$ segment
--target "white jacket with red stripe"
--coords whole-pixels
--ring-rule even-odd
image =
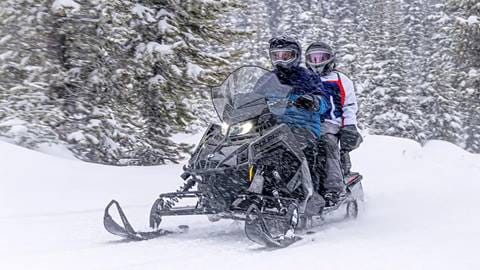
[[[356,116],[358,108],[354,85],[351,79],[344,74],[338,71],[333,71],[328,74],[321,77],[321,79],[330,97],[331,109],[324,114],[323,116],[326,121],[342,126],[349,125],[357,125],[357,120]]]

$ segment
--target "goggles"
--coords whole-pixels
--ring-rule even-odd
[[[329,61],[333,58],[333,56],[330,52],[320,51],[311,51],[306,54],[306,62],[311,65],[319,65],[324,64]]]
[[[270,57],[273,63],[284,62],[284,63],[288,63],[295,60],[297,57],[296,51],[295,50],[287,49],[279,49],[277,50],[271,50],[270,53]]]

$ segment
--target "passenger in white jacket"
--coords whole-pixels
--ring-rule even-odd
[[[323,195],[327,202],[327,206],[332,206],[344,199],[346,194],[343,176],[349,175],[351,166],[349,152],[357,148],[362,140],[361,136],[356,128],[357,122],[356,116],[358,108],[353,82],[344,74],[335,69],[335,54],[332,48],[327,44],[323,42],[314,42],[306,49],[306,66],[313,72],[317,74],[320,78],[329,95],[331,109],[322,115],[321,139],[323,143],[326,154],[326,178],[323,183]]]

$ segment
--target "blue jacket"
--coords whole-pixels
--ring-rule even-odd
[[[293,104],[300,95],[311,94],[319,99],[319,107],[317,111],[311,111],[295,106],[289,106],[280,120],[290,126],[290,127],[303,128],[310,130],[319,138],[321,129],[321,115],[329,109],[329,103],[322,83],[319,78],[304,68],[300,67],[296,67],[286,71],[282,70],[274,70],[281,83],[294,87],[290,93],[289,98]]]

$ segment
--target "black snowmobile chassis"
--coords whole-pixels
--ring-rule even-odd
[[[153,204],[150,211],[149,223],[151,230],[146,232],[136,231],[128,220],[123,210],[118,202],[113,200],[106,206],[104,214],[104,226],[108,232],[127,239],[137,241],[151,239],[176,232],[159,228],[163,216],[169,216],[210,215],[214,220],[227,219],[244,221],[249,224],[250,230],[246,229],[247,237],[260,244],[271,246],[280,246],[281,244],[272,237],[264,232],[266,227],[265,222],[270,220],[281,223],[289,223],[290,216],[288,212],[289,207],[298,205],[297,199],[267,196],[254,193],[238,195],[232,205],[227,208],[223,207],[212,207],[204,203],[208,198],[209,195],[199,191],[188,191],[198,183],[202,182],[202,175],[209,174],[226,174],[225,168],[216,168],[200,170],[184,167],[184,173],[180,176],[187,182],[176,192],[166,193],[160,194]],[[198,199],[195,204],[187,206],[176,206],[178,202],[183,199]],[[116,222],[110,213],[112,207],[116,208],[119,217],[122,225]],[[182,226],[181,231],[183,233],[188,226]]]
[[[217,209],[200,206],[198,202],[195,206],[177,207],[168,208],[164,209],[162,205],[165,198],[175,198],[179,199],[190,198],[196,198],[200,200],[205,196],[201,192],[195,191],[189,192],[177,192],[161,194],[159,199],[156,200],[152,207],[151,214],[159,217],[166,216],[195,215],[218,215],[222,217],[237,220],[246,220],[247,209],[243,209],[239,207],[235,207],[229,210],[219,211]],[[269,200],[275,201],[294,202],[296,201],[294,199],[284,198],[280,198],[258,195],[239,195],[237,200],[240,199],[246,201],[258,201],[260,204],[261,214],[266,218],[277,218],[283,216],[275,211],[269,211],[265,206],[265,202]]]
[[[245,221],[257,218],[257,215],[261,215],[265,219],[273,219],[277,220],[285,219],[286,207],[284,211],[275,211],[265,207],[268,200],[273,200],[277,202],[281,201],[285,204],[288,201],[295,204],[295,200],[286,198],[277,198],[259,195],[239,195],[238,200],[240,205],[244,201],[255,201],[259,212],[252,213],[251,209],[238,206],[228,210],[220,211],[218,209],[202,206],[199,203],[205,195],[197,191],[190,191],[188,192],[174,192],[161,194],[152,206],[150,213],[150,226],[153,230],[143,237],[143,233],[135,231],[129,222],[123,210],[117,201],[113,200],[109,203],[105,209],[104,220],[104,226],[110,233],[134,240],[145,240],[154,238],[155,232],[160,231],[165,232],[158,228],[164,216],[208,215],[215,215],[219,218]],[[190,206],[179,206],[169,207],[165,204],[165,200],[170,198],[178,201],[178,199],[193,198],[198,199],[197,204]],[[123,226],[119,225],[112,217],[110,213],[112,206],[116,207]]]
[[[232,205],[230,209],[220,210],[211,207],[203,206],[201,202],[206,195],[198,191],[185,191],[181,192],[162,193],[152,206],[150,213],[150,226],[152,231],[141,232],[135,231],[118,202],[113,200],[109,203],[105,209],[104,218],[104,225],[107,231],[115,235],[128,239],[136,241],[147,240],[174,233],[178,231],[165,230],[159,228],[163,216],[209,215],[213,215],[215,219],[228,219],[245,221],[250,226],[246,226],[245,231],[249,239],[263,245],[277,247],[284,247],[289,245],[295,241],[295,239],[277,239],[269,234],[265,228],[268,221],[273,221],[285,224],[290,224],[292,220],[292,209],[295,209],[298,204],[297,200],[289,198],[267,196],[256,194],[243,194],[238,196],[236,202]],[[177,202],[181,199],[187,198],[192,198],[197,199],[197,204],[189,206],[173,206],[165,202],[172,201]],[[306,228],[308,220],[305,214],[302,214],[297,211],[295,219],[298,224],[297,228]],[[347,211],[351,210],[358,211],[358,206],[355,200],[350,201],[346,200],[343,205],[347,205]],[[122,225],[118,224],[112,217],[110,213],[112,206],[116,207]],[[338,209],[340,205],[334,208],[325,208],[316,216],[322,218],[323,215]],[[361,181],[361,176],[355,178],[347,185],[352,186]],[[188,226],[180,226],[180,232],[185,232]],[[357,213],[350,214],[346,213],[351,216],[356,216]],[[272,204],[278,207],[267,207]]]

